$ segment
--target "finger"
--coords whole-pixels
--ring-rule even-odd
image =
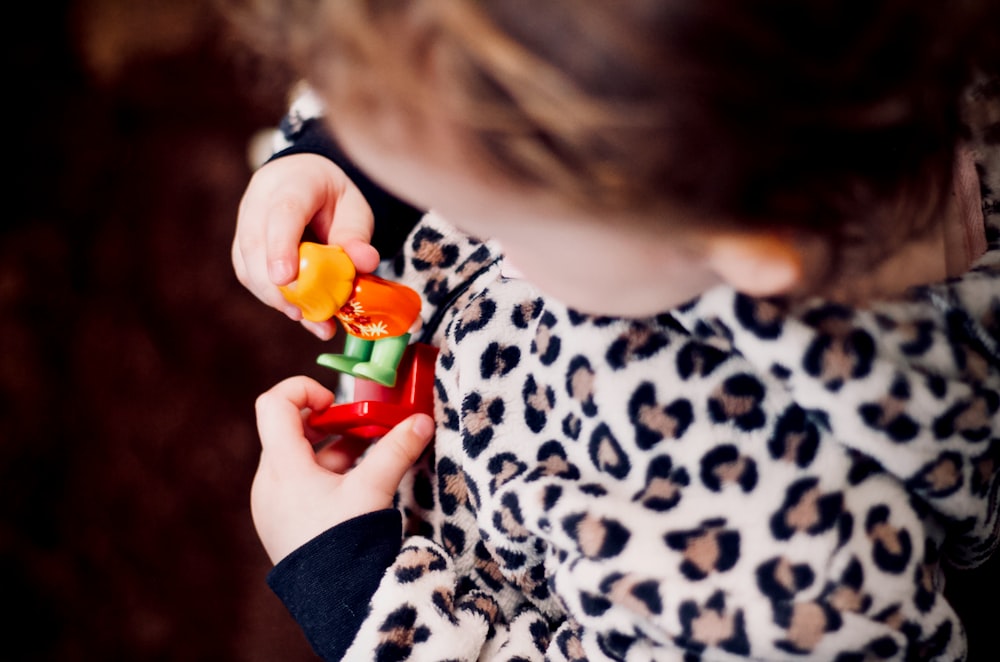
[[[378,252],[371,244],[374,220],[371,208],[359,190],[350,181],[338,181],[338,187],[334,193],[336,201],[332,216],[327,220],[318,217],[314,228],[319,236],[325,238],[326,243],[340,245],[351,259],[358,271],[365,273],[371,272],[378,266],[379,260]]]
[[[255,405],[258,431],[263,451],[273,452],[279,457],[303,458],[307,456],[310,462],[315,462],[311,444],[306,437],[302,413],[304,409],[324,409],[332,404],[334,398],[333,393],[311,378],[299,376],[284,380],[257,398]]]
[[[395,427],[372,447],[353,472],[347,475],[353,480],[361,480],[371,489],[376,490],[390,497],[394,495],[403,476],[419,457],[434,434],[434,421],[427,414],[414,414]]]
[[[371,440],[354,437],[342,437],[316,453],[317,462],[326,469],[334,473],[343,474],[347,472],[356,464],[358,459],[372,444]]]
[[[336,324],[331,320],[320,322],[315,322],[302,319],[301,323],[304,328],[321,340],[330,340],[336,335]]]
[[[305,228],[313,218],[319,200],[301,200],[290,197],[282,197],[269,206],[265,222],[265,237],[267,274],[271,282],[275,286],[286,285],[295,280],[298,274],[299,258],[299,244]]]
[[[291,319],[296,321],[301,319],[301,311],[286,301],[263,268],[254,269],[252,265],[265,265],[266,249],[264,242],[254,239],[255,235],[245,228],[258,222],[252,217],[254,205],[244,204],[241,208],[236,235],[232,248],[232,261],[238,280],[260,300],[267,305],[283,312]]]

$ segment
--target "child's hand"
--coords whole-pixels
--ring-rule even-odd
[[[251,509],[258,535],[270,559],[276,563],[296,549],[329,528],[356,516],[390,507],[400,480],[421,454],[433,434],[433,420],[425,414],[416,414],[403,421],[372,446],[366,456],[354,466],[364,447],[342,447],[338,444],[315,453],[308,438],[314,431],[305,429],[303,410],[326,408],[333,402],[333,393],[308,377],[294,377],[281,382],[259,397],[256,404],[258,428],[262,446],[261,458],[251,491]]]
[[[341,245],[360,273],[370,272],[378,266],[379,254],[370,244],[373,227],[372,211],[359,190],[339,167],[326,158],[312,154],[296,154],[283,157],[264,165],[253,175],[241,200],[232,250],[232,260],[238,279],[258,298],[266,304],[284,312],[293,320],[302,320],[301,312],[283,298],[277,287],[294,281],[298,271],[298,248],[306,228],[310,225],[320,241]],[[336,328],[332,321],[318,323],[303,322],[304,326],[321,338],[331,338]]]

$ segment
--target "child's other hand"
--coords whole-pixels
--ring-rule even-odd
[[[401,479],[423,451],[433,434],[433,420],[425,414],[416,414],[403,421],[372,446],[366,456],[357,462],[364,448],[336,445],[314,452],[310,438],[320,436],[306,427],[304,410],[324,409],[333,402],[333,394],[317,382],[307,377],[292,377],[281,382],[259,397],[256,403],[257,421],[262,448],[259,466],[251,489],[251,510],[258,535],[270,559],[276,563],[293,551],[326,530],[353,517],[390,507]]]
[[[361,273],[371,272],[378,266],[379,254],[370,244],[374,224],[371,209],[358,189],[338,166],[326,158],[313,154],[296,154],[279,158],[262,166],[250,179],[239,206],[236,231],[232,248],[232,260],[238,280],[264,303],[283,312],[295,321],[302,320],[301,312],[283,298],[277,287],[295,281],[298,271],[298,248],[306,228],[311,226],[319,241],[341,245]],[[332,321],[318,323],[302,322],[310,331],[324,339],[331,337],[336,329]]]

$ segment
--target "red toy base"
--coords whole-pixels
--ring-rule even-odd
[[[396,386],[390,388],[362,378],[355,378],[354,402],[333,405],[325,410],[313,412],[307,422],[311,427],[331,434],[370,440],[376,439],[387,433],[393,427],[414,413],[424,413],[433,416],[433,385],[437,348],[422,343],[414,343],[408,346],[397,369]]]

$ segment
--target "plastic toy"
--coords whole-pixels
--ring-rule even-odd
[[[413,343],[407,347],[399,366],[397,384],[391,388],[369,380],[357,379],[354,383],[354,402],[333,405],[325,410],[314,412],[309,417],[310,426],[331,434],[368,439],[381,437],[397,424],[412,414],[420,412],[433,416],[433,383],[437,349],[424,343]]]
[[[419,296],[412,288],[374,276],[356,273],[355,267],[341,247],[307,242],[300,245],[299,275],[295,283],[279,288],[286,300],[300,307],[306,320],[324,321],[336,316],[346,331],[343,354],[320,354],[317,363],[354,376],[354,400],[311,413],[309,420],[311,426],[331,434],[368,440],[380,437],[411,414],[419,412],[433,415],[433,381],[437,349],[424,343],[409,343],[409,330],[418,318],[421,304]]]
[[[305,320],[324,321],[336,316],[347,333],[343,354],[322,354],[317,362],[328,367],[392,387],[395,383],[397,367],[409,341],[409,329],[418,318],[421,305],[419,295],[411,288],[372,275],[357,274],[354,265],[341,247],[307,242],[300,245],[299,277],[295,282],[280,289],[285,299],[301,308]]]

